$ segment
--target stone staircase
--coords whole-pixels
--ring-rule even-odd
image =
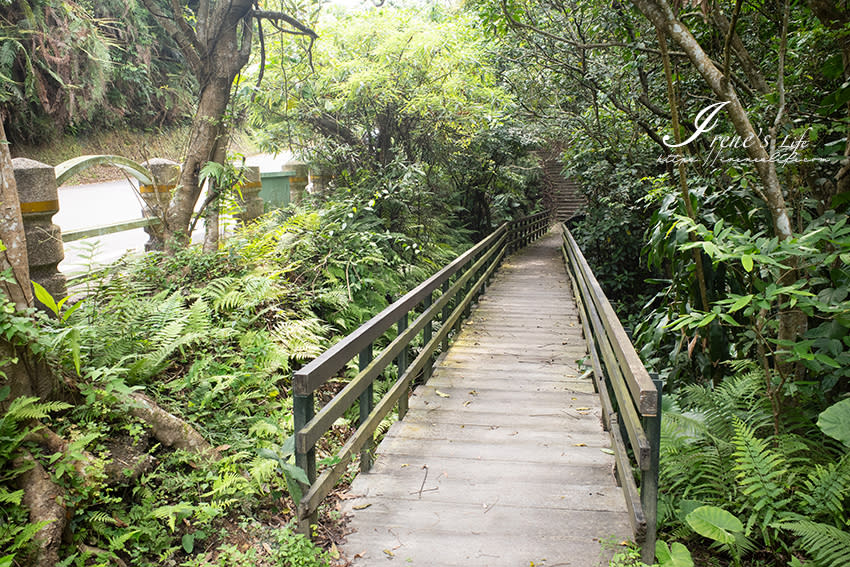
[[[561,223],[583,213],[586,207],[586,203],[576,182],[562,176],[561,171],[562,167],[558,157],[560,153],[557,149],[540,153],[543,167],[544,201],[556,220]]]

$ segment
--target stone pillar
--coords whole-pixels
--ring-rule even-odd
[[[308,181],[308,169],[306,165],[300,162],[290,162],[283,165],[282,170],[294,171],[295,175],[289,178],[290,196],[290,202],[295,205],[300,205],[303,199]]]
[[[330,184],[332,177],[329,172],[322,170],[310,170],[310,182],[312,187],[311,194],[317,195],[321,197],[326,197],[330,191]]]
[[[260,170],[258,166],[243,166],[243,172],[245,180],[240,186],[241,200],[237,193],[237,199],[242,208],[242,212],[238,215],[240,220],[245,223],[255,219],[262,215],[264,210],[264,204],[259,195],[262,188],[262,184],[260,176]]]
[[[60,228],[52,223],[52,216],[60,210],[54,167],[27,158],[14,158],[12,162],[19,198],[25,233],[29,263],[30,278],[44,287],[54,298],[57,302],[67,296],[66,277],[58,271],[58,264],[65,258]],[[39,308],[45,308],[37,301]]]
[[[172,191],[176,188],[179,181],[180,171],[180,165],[170,160],[162,158],[154,158],[141,164],[153,173],[154,185],[140,184],[139,189],[144,205],[142,212],[144,218],[164,219],[170,203]],[[145,246],[146,251],[155,250],[161,250],[163,246],[161,228],[157,226],[147,226],[144,231],[149,235],[149,239]]]

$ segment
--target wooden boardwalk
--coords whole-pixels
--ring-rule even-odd
[[[613,548],[602,544],[632,538],[624,497],[615,480],[607,433],[602,431],[599,402],[590,378],[580,379],[577,361],[587,354],[572,292],[560,253],[560,234],[552,233],[506,260],[428,384],[415,389],[407,417],[393,426],[379,446],[373,471],[357,476],[350,493],[358,496],[345,502],[344,512],[352,514],[351,533],[341,551],[357,566],[391,565],[489,567],[569,566],[588,567],[607,564]]]

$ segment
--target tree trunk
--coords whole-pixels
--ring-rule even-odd
[[[0,248],[0,271],[11,270],[14,282],[0,280],[0,288],[11,302],[15,304],[16,309],[21,310],[33,305],[32,287],[30,283],[28,258],[25,234],[13,166],[3,123],[4,117],[0,112],[0,239],[5,249]]]
[[[19,476],[17,480],[18,486],[25,492],[22,501],[29,511],[30,523],[35,524],[42,522],[48,523],[36,533],[34,538],[38,545],[37,554],[31,567],[54,567],[59,561],[59,550],[67,520],[66,509],[62,503],[64,499],[64,491],[52,481],[50,476],[40,463],[29,454],[15,460],[15,469],[27,464],[32,467],[26,472]]]
[[[746,148],[749,157],[753,162],[763,186],[762,197],[768,206],[772,215],[774,235],[782,241],[792,236],[790,219],[774,164],[756,132],[731,83],[714,64],[685,25],[677,19],[666,0],[632,0],[636,7],[659,29],[676,42],[687,55],[698,72],[721,101],[726,102],[725,109],[738,135],[744,140],[750,140]]]
[[[224,145],[228,129],[226,114],[235,77],[248,62],[251,50],[253,15],[251,11],[254,0],[231,0],[227,2],[215,2],[211,0],[200,0],[194,12],[195,20],[193,29],[180,9],[183,3],[142,0],[144,4],[176,41],[199,84],[198,108],[193,121],[187,152],[180,176],[179,184],[166,215],[164,231],[165,248],[168,253],[190,244],[189,230],[195,206],[200,195],[199,174],[204,164],[215,159],[216,148]]]
[[[201,191],[199,176],[201,168],[208,162],[214,160],[217,146],[223,143],[223,123],[230,96],[230,87],[238,70],[228,77],[216,77],[214,81],[202,90],[196,115],[193,122],[187,154],[181,172],[179,186],[168,209],[164,239],[166,243],[173,241],[171,246],[166,246],[166,250],[173,249],[173,244],[188,245],[190,238],[188,231],[195,207]]]
[[[33,306],[33,295],[30,281],[26,241],[13,167],[3,122],[4,117],[0,113],[0,239],[3,245],[0,249],[0,272],[11,271],[12,282],[0,277],[0,297],[4,306],[7,300],[13,304],[18,311]],[[19,396],[35,394],[37,390],[26,362],[25,354],[5,337],[0,339],[0,369],[6,376],[0,385],[8,385],[11,390],[6,402],[0,402],[0,411],[6,409],[4,405]]]
[[[204,212],[205,226],[205,234],[203,246],[203,251],[209,253],[214,252],[218,250],[220,231],[219,219],[220,215],[222,195],[222,187],[219,187],[214,179],[207,179],[207,190],[208,194],[207,198],[209,202]],[[225,133],[222,127],[222,132],[218,139],[218,143],[214,147],[212,161],[223,164],[226,159],[226,144],[224,139]]]
[[[747,153],[759,176],[763,189],[758,195],[765,201],[772,215],[773,233],[781,241],[792,237],[792,225],[774,162],[756,132],[730,80],[718,69],[686,26],[677,18],[666,0],[632,0],[633,4],[660,30],[675,41],[687,55],[698,72],[720,100],[726,103],[725,109],[739,137],[749,142],[746,146]],[[794,341],[806,330],[805,317],[795,310],[781,309],[778,315],[778,327],[777,338],[781,341]],[[796,268],[792,266],[780,274],[783,285],[791,285],[797,279]],[[781,356],[776,359],[776,368],[786,377],[791,370]]]

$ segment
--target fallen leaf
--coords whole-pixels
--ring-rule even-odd
[[[353,509],[356,510],[362,510],[367,508],[371,506],[373,504],[369,503],[366,503],[362,504],[353,506]]]
[[[579,447],[585,447],[587,446],[586,443],[575,443],[574,446]]]
[[[578,411],[588,411],[592,408],[588,407],[577,407],[579,408],[574,408]]]
[[[479,393],[475,390],[472,390],[468,393],[473,396],[477,396],[478,394]]]
[[[613,455],[615,454],[613,450],[611,449],[605,448],[601,448],[600,451],[607,454]]]
[[[391,558],[394,557],[394,553],[390,550],[388,549],[384,549],[383,552],[384,553],[389,557]]]
[[[438,390],[435,390],[435,392],[439,397],[446,398],[450,398],[450,395],[445,393]]]

